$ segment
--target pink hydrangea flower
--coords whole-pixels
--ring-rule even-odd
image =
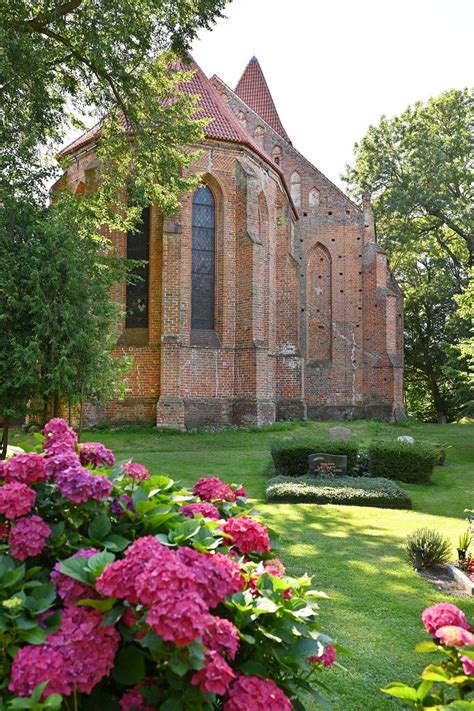
[[[14,456],[7,460],[4,469],[3,477],[6,482],[16,482],[30,484],[41,481],[45,481],[48,477],[45,467],[45,458],[41,455],[37,453],[30,453],[26,454],[19,454]]]
[[[206,653],[204,666],[191,677],[191,683],[199,687],[203,693],[214,693],[223,696],[226,692],[230,682],[235,678],[235,674],[224,659],[215,651],[210,651]]]
[[[231,487],[223,482],[217,477],[203,477],[196,482],[193,488],[193,494],[198,497],[203,501],[211,502],[215,500],[220,501],[235,501],[236,496]]]
[[[148,605],[154,604],[160,597],[161,593],[172,593],[177,597],[188,591],[196,592],[195,576],[194,571],[184,565],[177,553],[163,546],[164,550],[160,554],[158,558],[153,558],[152,564],[148,563],[142,573],[136,578],[135,587],[138,600],[141,604]]]
[[[239,644],[238,628],[230,621],[221,617],[210,616],[203,636],[203,643],[207,649],[216,651],[226,658],[233,660],[238,650]]]
[[[243,486],[239,486],[234,492],[237,497],[248,498],[248,494],[246,490]]]
[[[72,450],[67,451],[49,456],[45,459],[45,466],[48,477],[52,477],[55,478],[58,473],[70,468],[80,468],[80,460],[76,452]]]
[[[111,450],[107,448],[100,442],[86,442],[80,445],[79,453],[80,461],[83,466],[89,465],[95,467],[99,467],[103,466],[112,467],[115,463],[115,458]]]
[[[4,471],[6,462],[4,460],[0,460],[0,479],[3,479],[4,477]]]
[[[155,707],[145,704],[141,691],[144,683],[139,683],[125,693],[120,700],[121,711],[154,711]]]
[[[177,595],[175,591],[169,590],[161,592],[157,603],[150,607],[146,620],[153,630],[165,640],[172,642],[179,646],[188,644],[202,635],[206,627],[208,616],[208,609],[200,596],[194,592],[183,592]]]
[[[426,629],[433,638],[439,628],[447,626],[457,626],[468,630],[469,626],[465,614],[457,607],[451,603],[439,603],[431,607],[425,609],[422,614],[422,620]]]
[[[220,553],[216,553],[212,557],[214,564],[224,568],[229,576],[232,586],[232,591],[230,594],[243,590],[245,582],[240,569],[239,563],[229,556]]]
[[[136,583],[138,578],[145,570],[147,566],[162,556],[171,557],[174,553],[158,542],[154,536],[145,536],[137,540],[127,548],[124,559],[116,561],[107,566],[96,581],[96,589],[104,595],[114,597],[127,599],[130,603],[134,604],[138,602]]]
[[[142,481],[150,479],[150,473],[148,469],[142,464],[134,462],[128,462],[122,465],[122,470],[125,476],[131,477],[136,481]]]
[[[95,610],[83,607],[69,606],[63,612],[59,630],[46,636],[46,642],[41,645],[24,647],[19,650],[12,665],[12,673],[9,689],[19,696],[30,696],[36,686],[49,679],[44,694],[58,693],[68,696],[76,689],[83,694],[90,694],[92,690],[111,670],[120,639],[118,632],[112,627],[103,625],[103,616]]]
[[[57,592],[65,605],[75,604],[79,599],[94,599],[100,597],[95,589],[60,572],[61,562],[55,564],[50,576],[51,581],[56,584]],[[95,548],[83,549],[76,552],[72,557],[82,557],[88,559],[100,551]]]
[[[6,484],[0,488],[0,513],[9,519],[17,518],[30,512],[34,505],[36,498],[36,492],[30,488],[26,484],[15,482]]]
[[[218,520],[220,516],[218,509],[212,504],[208,502],[201,503],[191,503],[181,507],[179,510],[180,513],[189,518],[193,518],[197,515],[201,515],[204,517],[211,519]]]
[[[465,656],[461,656],[461,661],[463,666],[464,674],[467,676],[474,676],[474,660],[470,658]]]
[[[112,492],[113,486],[111,482],[103,476],[91,474],[88,470],[81,467],[73,467],[57,472],[55,481],[62,495],[70,501],[77,504],[83,503],[87,502],[90,498],[101,501],[108,498]]]
[[[474,645],[474,634],[460,626],[445,626],[438,629],[435,634],[435,637],[439,639],[442,644],[449,647],[460,647],[466,645]]]
[[[261,553],[270,550],[270,542],[267,528],[253,519],[248,517],[242,517],[240,518],[229,518],[222,527],[222,531],[230,536],[231,544],[238,548],[241,553],[246,554],[253,552]]]
[[[246,676],[239,673],[234,681],[230,683],[226,701],[223,707],[224,711],[268,711],[292,711],[293,707],[292,703],[279,687],[270,679],[262,679],[256,676]]]
[[[177,558],[184,564],[196,587],[197,591],[208,606],[212,608],[222,602],[230,595],[237,591],[237,587],[233,572],[225,568],[220,564],[220,560],[215,561],[215,556],[204,554],[190,548],[183,547],[177,550]]]
[[[133,513],[136,511],[131,497],[126,494],[121,495],[111,503],[110,508],[111,513],[116,516],[121,517],[125,515],[127,510]]]
[[[327,644],[322,655],[315,657],[308,657],[308,663],[314,664],[321,663],[325,667],[329,667],[334,665],[336,658],[337,651],[332,645]]]
[[[77,435],[64,419],[60,418],[53,418],[44,426],[43,433],[45,435],[44,448],[45,452],[49,455],[53,455],[69,451],[73,451],[77,445]]]
[[[51,533],[51,528],[44,522],[42,518],[36,515],[23,518],[17,520],[10,530],[8,541],[10,548],[11,555],[18,560],[24,560],[28,557],[32,557],[40,554],[43,550],[45,546],[45,542]]]

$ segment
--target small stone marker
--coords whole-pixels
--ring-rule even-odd
[[[331,441],[346,440],[350,440],[352,436],[352,430],[348,428],[342,427],[334,427],[329,429],[329,438]]]
[[[399,436],[397,439],[397,441],[407,444],[413,445],[415,444],[415,440],[413,437],[405,435],[406,436]]]
[[[347,455],[338,455],[323,453],[310,454],[308,458],[308,473],[311,475],[319,475],[319,469],[321,464],[332,464],[335,470],[336,476],[345,476],[347,473]]]

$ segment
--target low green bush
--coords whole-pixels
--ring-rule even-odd
[[[396,441],[394,442],[375,442],[370,444],[368,449],[369,461],[369,469],[371,476],[400,480],[409,483],[426,483],[430,481],[434,465],[437,459],[437,453],[434,447],[424,444],[409,444]]]
[[[444,564],[450,560],[452,552],[450,540],[434,529],[421,528],[408,535],[406,541],[406,551],[409,561],[415,566],[417,548],[422,548],[421,559],[421,564],[424,569]]]
[[[339,477],[332,479],[310,476],[298,477],[278,476],[269,480],[266,489],[266,502],[293,503],[340,504],[345,505],[370,506],[384,508],[411,508],[411,499],[407,493],[392,481],[384,478],[354,477]]]
[[[323,453],[347,456],[347,474],[353,474],[357,466],[358,444],[354,441],[332,441],[326,438],[302,436],[276,440],[271,443],[271,454],[276,472],[281,475],[298,477],[306,475],[308,471],[308,456],[313,453]]]

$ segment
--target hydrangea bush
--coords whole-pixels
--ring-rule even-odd
[[[463,611],[451,603],[439,603],[424,610],[422,617],[423,624],[431,639],[419,643],[416,648],[419,653],[436,653],[439,658],[424,668],[417,683],[413,687],[397,682],[389,684],[383,691],[387,694],[402,700],[406,706],[418,709],[450,709],[454,711],[474,709],[474,630],[469,623]]]
[[[310,696],[323,703],[321,673],[335,662],[338,645],[322,630],[318,618],[318,599],[325,595],[311,588],[310,577],[291,578],[272,549],[271,533],[248,506],[246,490],[213,477],[199,479],[191,493],[165,476],[152,475],[141,463],[115,461],[113,453],[98,442],[78,445],[76,434],[63,419],[54,418],[46,426],[38,450],[15,456],[0,465],[0,684],[0,709],[27,708],[103,709],[122,711],[222,709],[226,711],[285,711],[303,709]]]

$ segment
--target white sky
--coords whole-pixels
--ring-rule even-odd
[[[220,20],[210,32],[203,32],[193,48],[193,56],[207,75],[217,74],[233,89],[250,58],[255,55],[261,64],[283,124],[295,146],[299,150],[333,181],[344,187],[339,177],[346,163],[352,160],[354,143],[362,138],[370,124],[377,123],[382,114],[390,116],[400,113],[409,105],[452,88],[474,85],[474,0],[319,0],[234,0],[226,10],[227,19]]]

